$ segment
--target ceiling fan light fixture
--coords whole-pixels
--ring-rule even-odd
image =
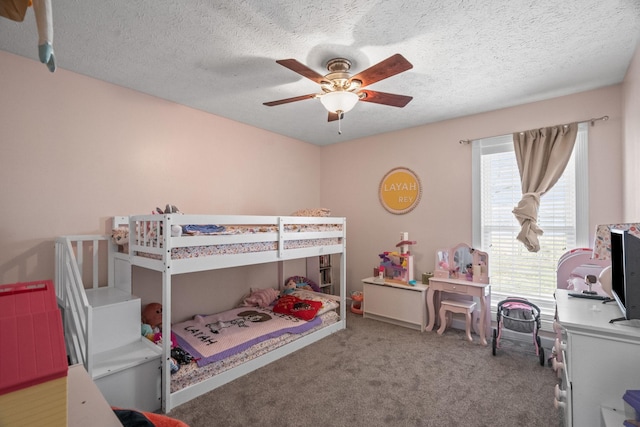
[[[359,97],[355,92],[341,91],[334,92],[330,92],[325,94],[320,97],[321,102],[326,109],[330,112],[336,113],[340,112],[345,113],[350,111],[355,106],[359,99]]]

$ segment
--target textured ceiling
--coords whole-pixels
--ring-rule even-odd
[[[54,48],[58,67],[318,145],[323,145],[579,92],[622,82],[640,35],[640,0],[471,0],[323,1],[247,0],[225,1],[182,0],[147,0],[120,2],[72,0],[53,0]],[[317,98],[272,107],[263,106],[263,102],[319,92],[319,85],[274,62],[278,59],[294,58],[323,75],[327,60],[340,56],[351,60],[353,75],[399,52],[413,64],[413,69],[370,85],[371,90],[414,96],[404,109],[360,101],[341,121],[342,134],[338,135],[338,122],[327,122],[327,114]],[[0,17],[0,49],[37,60],[37,30],[32,10],[21,24]]]

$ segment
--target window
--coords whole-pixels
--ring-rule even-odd
[[[492,288],[492,307],[508,296],[521,296],[538,305],[544,313],[553,314],[553,294],[557,286],[556,275],[557,260],[568,250],[578,247],[588,247],[588,213],[587,150],[588,128],[586,123],[580,123],[573,154],[561,178],[550,191],[541,197],[538,222],[544,233],[539,239],[541,250],[536,253],[530,253],[516,237],[520,231],[520,226],[512,211],[522,197],[520,178],[514,151],[512,135],[507,135],[473,141],[473,246],[489,253],[489,272]]]

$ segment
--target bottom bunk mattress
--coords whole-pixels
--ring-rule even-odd
[[[172,325],[172,333],[179,346],[194,358],[193,362],[180,366],[179,370],[171,375],[171,392],[175,392],[240,365],[305,336],[339,321],[339,316],[335,310],[337,303],[333,301],[329,304],[325,304],[313,319],[306,321],[290,315],[274,312],[272,307],[241,307],[209,316],[195,316],[193,320]],[[258,319],[268,316],[271,320],[262,322]],[[264,326],[269,323],[273,323],[270,328]]]

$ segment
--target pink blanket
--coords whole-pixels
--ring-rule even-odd
[[[244,350],[253,345],[268,339],[276,337],[286,333],[302,333],[320,324],[322,320],[317,317],[308,322],[292,316],[275,313],[268,308],[252,307],[240,307],[224,312],[206,316],[197,315],[191,320],[173,325],[172,330],[175,335],[179,345],[196,359],[199,367],[225,358]]]

